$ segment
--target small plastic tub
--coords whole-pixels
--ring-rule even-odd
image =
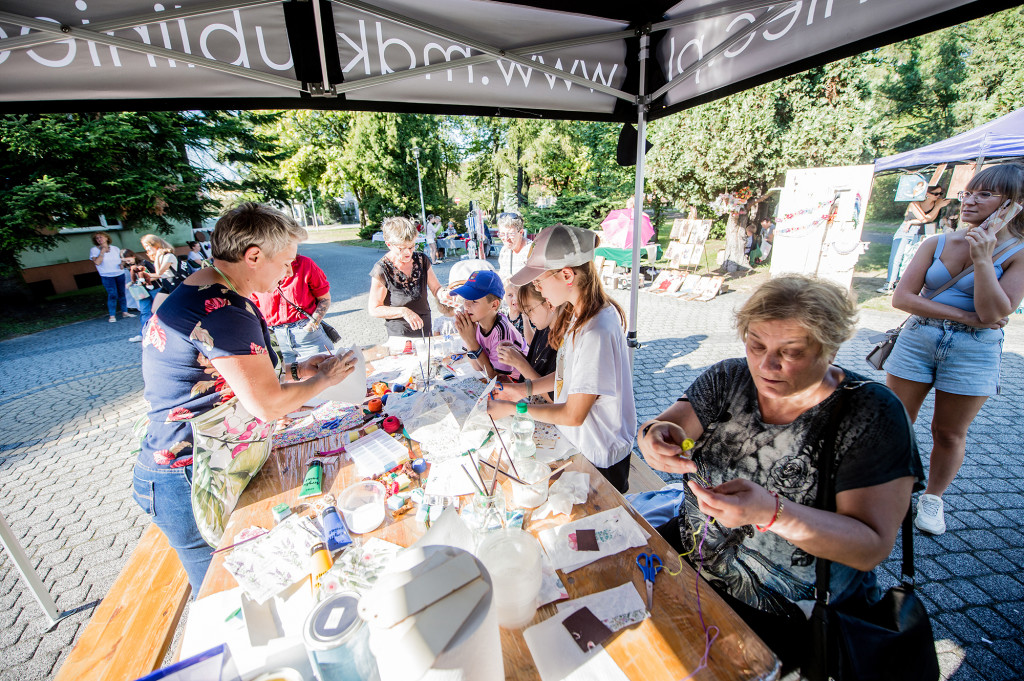
[[[341,514],[349,531],[354,534],[362,534],[374,531],[384,522],[386,510],[385,505],[386,494],[383,485],[376,481],[363,481],[347,487],[339,496],[337,502],[337,508]]]

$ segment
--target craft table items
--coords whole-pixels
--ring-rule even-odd
[[[549,479],[551,471],[547,465],[533,460],[522,460],[517,465],[517,470],[520,478],[524,484],[514,481],[510,482],[513,492],[513,503],[520,508],[529,509],[537,508],[547,500]]]
[[[533,619],[539,605],[539,596],[542,585],[542,553],[540,545],[532,535],[519,529],[508,529],[491,533],[480,545],[477,553],[490,574],[494,590],[499,625],[508,628],[521,628]]]
[[[369,647],[369,629],[358,615],[359,595],[350,592],[336,594],[320,602],[309,615],[303,631],[303,637],[312,668],[319,681],[375,681],[379,678],[376,661]]]
[[[555,568],[565,573],[570,573],[605,557],[613,555],[630,548],[645,546],[650,535],[636,522],[624,507],[619,506],[614,508],[539,532],[538,536]],[[580,549],[576,536],[579,531],[593,531],[597,544],[597,550],[588,550]]]
[[[382,681],[408,681],[412,679],[427,681],[499,681],[505,678],[498,623],[491,577],[480,561],[465,551],[451,546],[415,546],[403,552],[360,603],[359,612],[370,628],[370,648],[376,656]]]
[[[350,532],[357,534],[363,534],[374,531],[384,522],[386,509],[385,504],[385,489],[381,483],[371,480],[366,480],[352,485],[345,489],[338,498],[338,504],[345,522]]]

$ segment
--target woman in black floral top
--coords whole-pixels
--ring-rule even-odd
[[[278,363],[264,318],[247,296],[256,291],[271,291],[289,272],[299,242],[307,237],[304,229],[287,216],[271,208],[249,203],[228,212],[219,220],[212,239],[213,265],[189,276],[169,296],[147,325],[142,343],[145,396],[150,405],[146,430],[134,471],[133,497],[167,537],[187,572],[194,595],[198,593],[225,518],[230,512],[216,495],[228,485],[220,460],[237,463],[252,462],[253,475],[269,452],[269,440],[275,421],[350,374],[356,365],[354,356],[317,355],[284,369],[296,382],[280,383],[276,367]],[[215,451],[194,438],[196,432],[215,409],[221,410],[227,451]]]
[[[647,462],[656,469],[687,476],[688,484],[678,517],[659,529],[782,660],[784,669],[800,666],[811,650],[807,613],[813,604],[816,557],[832,561],[830,592],[833,603],[852,598],[875,600],[879,597],[873,569],[890,554],[915,485],[919,487],[923,474],[913,429],[900,402],[889,388],[833,364],[838,347],[854,332],[855,308],[846,292],[830,282],[799,276],[778,277],[758,289],[736,314],[747,357],[722,361],[698,376],[681,399],[639,429],[638,444]],[[834,438],[833,469],[836,512],[816,509],[819,457],[825,437]],[[680,447],[687,437],[696,442],[689,458]],[[829,426],[835,408],[839,410],[834,435]]]
[[[395,217],[384,219],[382,229],[389,252],[371,269],[371,287],[368,305],[368,311],[371,316],[385,319],[388,337],[409,337],[420,338],[424,333],[429,334],[432,327],[429,301],[426,294],[428,290],[436,297],[441,285],[433,270],[429,259],[424,253],[415,251],[416,229],[412,222],[406,218]]]

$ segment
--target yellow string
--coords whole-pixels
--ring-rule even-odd
[[[688,552],[678,554],[679,568],[674,572],[665,565],[663,569],[671,576],[677,576],[683,571],[683,558],[691,554],[695,551],[698,544],[696,538],[703,530],[705,526],[714,524],[715,520],[709,516],[705,516],[704,520],[692,534],[691,541],[691,548]],[[695,472],[690,474],[698,480],[702,486],[707,487],[707,481],[701,476]]]

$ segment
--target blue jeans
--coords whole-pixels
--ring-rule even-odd
[[[322,327],[318,326],[313,332],[308,333],[304,330],[308,322],[304,320],[298,322],[276,326],[272,328],[282,355],[282,362],[287,365],[292,362],[305,359],[318,353],[327,352],[333,352],[333,345],[328,338]]]
[[[898,275],[904,252],[911,245],[921,240],[921,234],[909,234],[901,235],[897,232],[894,236],[888,266],[886,283],[890,286],[894,284],[894,279],[898,279]]]
[[[115,316],[119,304],[122,312],[127,311],[127,305],[125,291],[125,275],[122,273],[116,276],[101,276],[101,281],[107,293],[107,306],[109,316]]]
[[[137,461],[134,469],[133,482],[133,498],[165,535],[177,554],[188,576],[192,589],[192,598],[196,597],[212,559],[212,549],[202,537],[195,521],[191,503],[192,465],[179,468],[156,467]]]
[[[142,299],[138,301],[140,313],[141,330],[141,334],[145,333],[147,323],[152,316],[152,309],[154,290],[150,296]]]

